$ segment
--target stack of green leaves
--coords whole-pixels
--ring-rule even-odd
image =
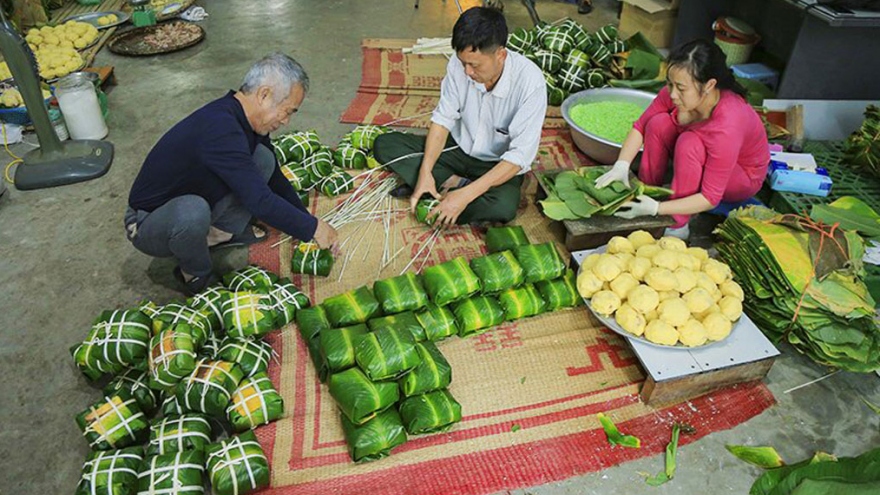
[[[880,107],[873,105],[869,105],[864,112],[864,120],[860,128],[851,134],[847,140],[845,151],[847,159],[853,163],[860,166],[873,175],[880,177]]]
[[[744,310],[764,333],[775,342],[786,341],[818,363],[856,372],[865,372],[880,369],[880,332],[874,319],[874,303],[863,281],[864,271],[862,263],[864,243],[857,233],[816,223],[808,218],[791,215],[782,215],[762,207],[749,207],[732,213],[716,231],[720,239],[716,246],[722,258],[730,267],[745,293]]]

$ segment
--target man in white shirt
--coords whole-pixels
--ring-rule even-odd
[[[379,163],[387,163],[409,185],[396,191],[397,196],[410,195],[411,209],[426,195],[441,200],[430,215],[437,215],[437,222],[447,225],[492,222],[506,222],[515,218],[524,174],[528,172],[537,153],[547,104],[545,80],[541,71],[532,61],[505,48],[508,32],[502,13],[492,8],[475,7],[464,12],[453,27],[452,44],[457,55],[450,59],[441,87],[440,101],[432,116],[432,122],[427,137],[398,133],[384,134],[375,141],[374,154]]]

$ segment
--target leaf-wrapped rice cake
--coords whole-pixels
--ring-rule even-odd
[[[258,373],[266,372],[270,361],[272,357],[273,350],[271,345],[265,341],[252,339],[228,338],[223,341],[218,354],[220,359],[224,361],[238,364],[243,372],[245,377],[250,377]]]
[[[302,309],[295,314],[296,323],[303,340],[308,341],[318,336],[323,329],[333,328],[322,305],[318,305]]]
[[[439,205],[440,201],[431,197],[430,199],[420,199],[417,203],[415,215],[418,222],[430,226],[434,224],[438,216],[436,212],[432,216],[431,212]]]
[[[204,451],[206,447],[212,440],[213,431],[210,423],[206,417],[197,413],[187,413],[179,416],[167,417],[157,421],[151,426],[149,443],[146,452],[149,456],[169,454],[187,450],[195,450]]]
[[[277,314],[274,308],[272,299],[266,294],[255,292],[242,291],[233,293],[224,304],[224,323],[229,337],[244,337],[262,336],[278,328]]]
[[[311,304],[308,296],[304,293],[288,279],[284,278],[277,282],[269,292],[269,296],[273,303],[273,308],[277,315],[277,319],[276,323],[280,326],[286,325],[294,321],[296,311],[307,307]]]
[[[409,397],[448,387],[452,379],[452,369],[448,362],[433,342],[428,341],[416,344],[416,349],[420,356],[422,362],[399,380],[401,391],[404,397]]]
[[[211,360],[216,359],[222,345],[224,338],[221,332],[213,332],[208,334],[207,340],[197,352],[197,356],[207,358]]]
[[[280,168],[283,174],[295,191],[300,192],[308,191],[314,184],[314,180],[308,170],[304,168],[299,164],[291,164]]]
[[[163,417],[170,417],[177,416],[193,412],[195,412],[184,407],[177,398],[176,394],[168,392],[170,393],[165,394],[161,407],[161,413]]]
[[[329,276],[335,261],[331,250],[327,249],[320,249],[316,243],[312,242],[301,242],[294,248],[291,263],[291,272],[295,274],[303,274],[317,276]]]
[[[221,333],[225,328],[223,325],[223,314],[222,309],[224,301],[230,297],[230,292],[224,288],[218,287],[209,287],[200,293],[187,300],[187,305],[202,312],[208,319],[210,323],[210,327],[215,334]]]
[[[506,319],[509,321],[527,317],[535,316],[544,312],[546,305],[540,294],[532,284],[527,284],[517,288],[513,288],[498,294],[498,300],[504,312]]]
[[[84,436],[93,450],[112,450],[143,442],[148,433],[149,423],[134,398],[123,390],[112,396],[105,397],[77,415],[76,420]]]
[[[392,130],[384,126],[368,125],[358,125],[349,135],[350,141],[353,146],[365,152],[372,151],[374,143],[376,138],[381,135],[391,131]]]
[[[514,248],[514,255],[524,270],[525,274],[525,282],[529,283],[533,283],[546,280],[552,280],[562,276],[566,269],[565,263],[552,242],[548,242],[542,244],[521,246]]]
[[[166,329],[152,338],[150,344],[151,351],[150,360],[150,387],[159,390],[166,390],[172,388],[184,378],[194,372],[197,358],[195,350],[196,348],[190,326],[182,323]]]
[[[499,252],[507,250],[511,250],[516,247],[531,244],[524,230],[521,226],[506,226],[504,227],[490,227],[487,231],[485,239],[488,250],[491,253]]]
[[[207,334],[214,331],[207,314],[182,304],[172,303],[158,308],[152,323],[153,335],[158,335],[164,330],[181,323],[186,324],[189,328],[196,349],[200,348],[207,339]]]
[[[461,406],[446,389],[414,396],[402,401],[399,408],[400,415],[407,431],[412,435],[446,431],[455,423],[461,421]]]
[[[355,350],[356,362],[369,378],[373,381],[394,379],[404,374],[419,364],[421,358],[415,348],[416,343],[411,333],[406,330],[399,330],[393,327],[384,327],[367,334],[361,338]]]
[[[499,292],[522,284],[524,280],[524,270],[510,251],[502,251],[484,256],[472,259],[470,263],[471,268],[478,277],[484,294]]]
[[[332,152],[327,148],[321,148],[310,156],[305,159],[302,163],[302,167],[308,171],[312,179],[313,183],[318,184],[322,178],[329,176],[333,171],[333,161]]]
[[[335,399],[340,409],[353,424],[362,424],[372,418],[378,413],[394,405],[399,400],[399,388],[397,382],[372,382],[357,366],[331,375],[328,383],[331,396]]]
[[[260,425],[267,424],[278,419],[283,415],[284,409],[282,398],[276,390],[268,376],[264,371],[242,380],[232,397],[232,402],[227,409],[228,418],[234,429],[239,432],[254,428]]]
[[[425,288],[432,302],[440,307],[448,304],[468,297],[481,289],[480,280],[471,269],[466,259],[461,256],[452,260],[423,269],[422,277]]]
[[[207,449],[207,466],[214,495],[244,495],[268,486],[270,481],[270,474],[268,460],[253,431],[248,431],[224,441],[209,445]]]
[[[244,268],[227,274],[223,276],[223,283],[231,292],[248,291],[259,291],[264,292],[270,290],[279,278],[273,273],[256,266],[248,266]]]
[[[281,164],[300,163],[321,148],[320,139],[316,131],[298,131],[283,135],[273,141],[276,156]]]
[[[151,319],[139,310],[126,310],[122,311],[104,311],[98,318],[83,343],[74,348],[74,359],[80,370],[97,372],[98,377],[105,372],[121,371],[122,368],[130,367],[142,370],[146,370],[151,332]]]
[[[82,374],[91,382],[96,382],[106,375],[116,375],[127,369],[123,365],[107,363],[101,359],[101,348],[90,340],[87,340],[69,348],[75,364]]]
[[[205,459],[205,452],[198,450],[187,450],[174,453],[149,457],[144,460],[138,477],[139,495],[163,494],[168,495],[191,495],[204,493],[204,483],[203,478]]]
[[[351,326],[335,329],[326,328],[320,332],[320,342],[321,354],[331,374],[355,366],[355,349],[361,337],[367,334],[369,330],[365,324],[358,324]]]
[[[189,410],[200,412],[217,417],[224,416],[232,394],[243,378],[243,373],[240,367],[236,364],[223,361],[208,361],[203,359],[197,363],[195,371],[177,385],[176,395],[182,407]]]
[[[398,412],[392,408],[379,414],[365,423],[358,425],[348,420],[346,416],[342,415],[342,425],[351,460],[357,463],[377,460],[388,456],[392,449],[406,442],[407,438],[406,432]]]
[[[342,171],[333,171],[321,180],[319,184],[320,191],[326,196],[331,197],[335,197],[350,191],[354,188],[354,178]]]
[[[148,375],[147,372],[133,369],[128,369],[121,374],[113,378],[102,390],[103,396],[112,396],[116,394],[120,391],[124,391],[134,398],[142,412],[150,416],[159,406],[159,393],[149,387]]]
[[[349,142],[343,142],[338,146],[333,155],[335,164],[340,167],[348,169],[367,169],[366,158],[366,154],[361,150],[354,146]]]
[[[425,309],[415,313],[416,318],[424,329],[427,339],[431,341],[436,342],[451,336],[458,334],[459,330],[452,311],[448,307],[438,306],[430,303]]]
[[[424,329],[419,321],[411,311],[372,319],[368,323],[370,330],[374,332],[385,327],[392,327],[399,331],[405,331],[410,333],[416,342],[427,340],[427,336]]]
[[[356,289],[325,299],[322,304],[329,320],[334,327],[346,326],[361,323],[365,323],[370,319],[381,314],[380,305],[369,288],[363,286]]]
[[[402,275],[374,282],[373,289],[375,296],[380,303],[385,314],[394,314],[402,312],[419,310],[427,305],[429,301],[420,277],[414,273],[408,272]]]
[[[459,336],[463,337],[481,332],[491,327],[501,324],[504,320],[504,312],[496,298],[491,296],[475,296],[454,305],[453,312],[459,327]]]
[[[577,291],[576,284],[576,276],[575,271],[568,269],[562,277],[549,281],[544,281],[536,283],[535,285],[545,302],[547,311],[555,311],[563,308],[577,306],[584,303]]]
[[[74,495],[136,495],[138,490],[138,474],[143,458],[143,447],[137,446],[111,451],[96,451],[90,452],[83,466],[81,478]]]

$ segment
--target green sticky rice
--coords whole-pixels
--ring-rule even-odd
[[[603,101],[599,102],[577,104],[571,108],[569,116],[583,130],[600,137],[619,144],[623,143],[634,122],[639,118],[644,111],[644,107],[634,103],[614,101]]]

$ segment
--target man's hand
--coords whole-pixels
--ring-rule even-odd
[[[417,204],[424,194],[429,194],[436,199],[442,199],[436,188],[436,182],[430,172],[427,174],[420,174],[419,178],[410,198],[411,212],[415,213]]]
[[[338,234],[336,230],[323,220],[319,219],[317,228],[314,235],[314,240],[321,249],[331,249],[335,247],[338,239]]]
[[[453,226],[457,221],[459,216],[464,210],[473,200],[465,188],[451,191],[444,196],[438,205],[429,213],[429,217],[435,215],[437,216],[434,225]]]
[[[629,179],[630,163],[619,159],[613,166],[611,170],[607,172],[595,180],[595,186],[600,189],[605,187],[614,182],[619,181],[623,182],[626,187],[630,189]]]
[[[645,195],[640,195],[635,200],[624,204],[618,211],[614,213],[614,216],[629,219],[641,216],[655,216],[658,214],[659,206],[659,202]]]

